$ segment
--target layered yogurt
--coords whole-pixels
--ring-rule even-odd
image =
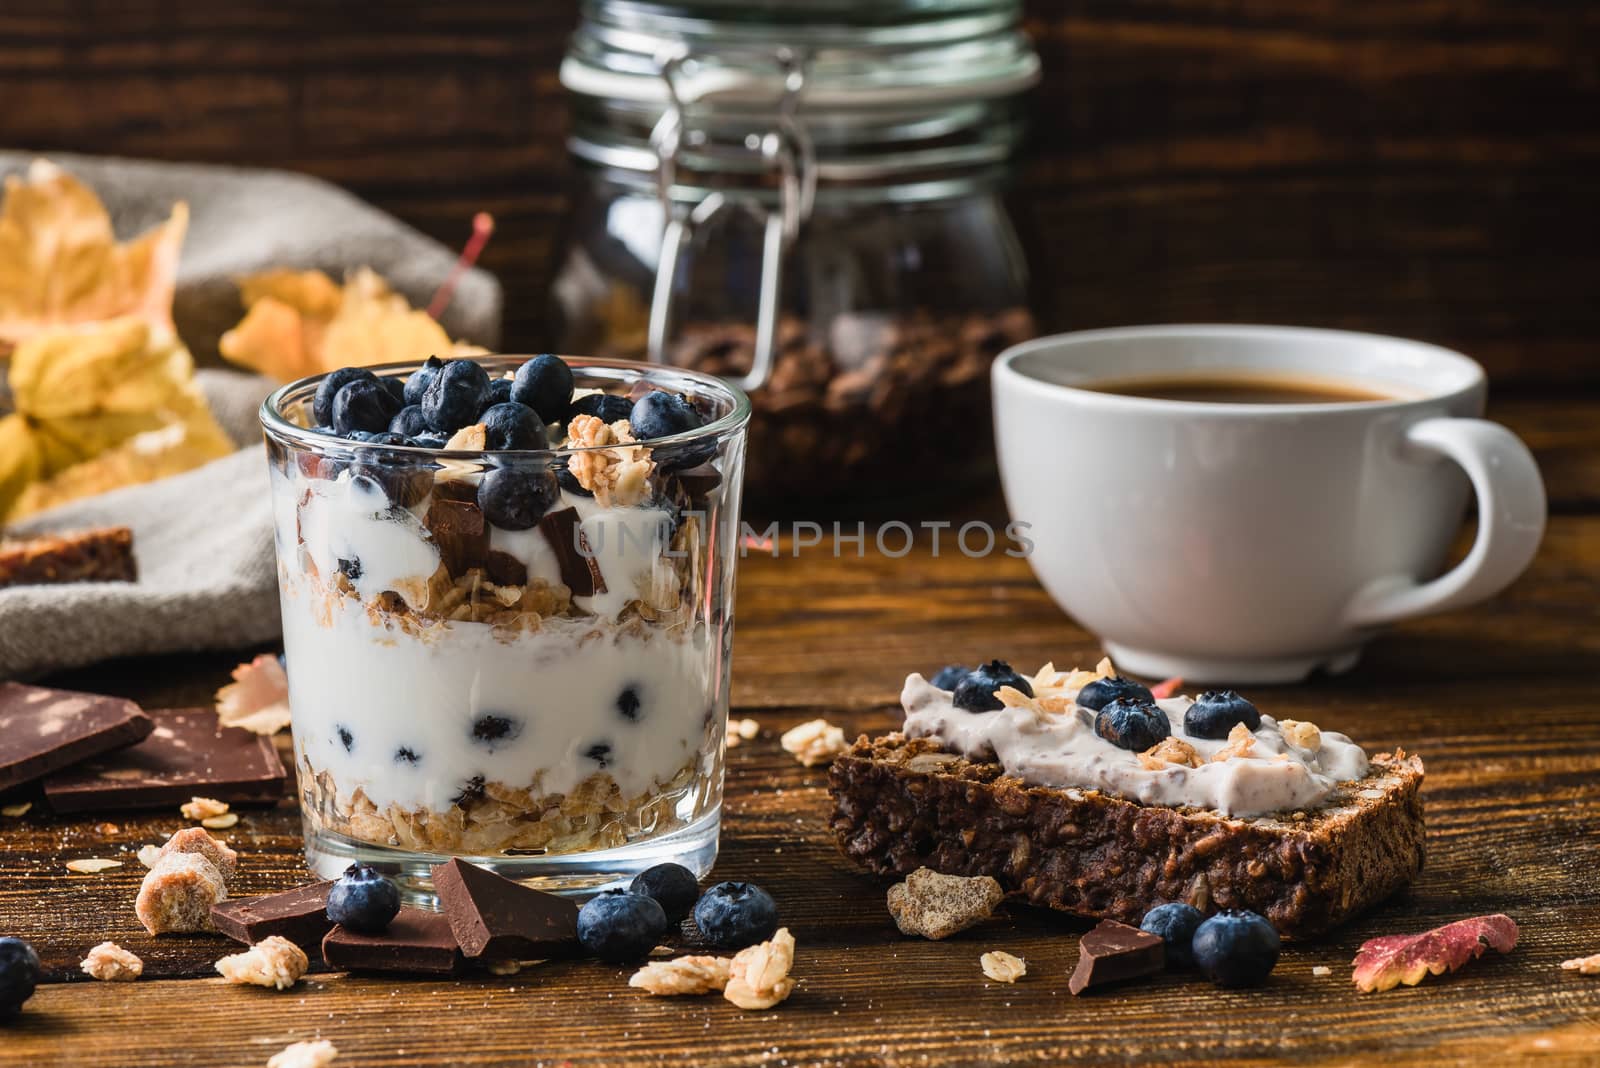
[[[1098,672],[1057,673],[1048,667],[1032,680],[1035,697],[1012,693],[1004,707],[975,713],[955,706],[952,693],[938,688],[918,673],[908,676],[901,695],[907,736],[937,739],[943,748],[971,759],[998,762],[1008,774],[1032,784],[1054,788],[1093,789],[1145,804],[1208,809],[1230,816],[1248,817],[1314,808],[1342,782],[1363,778],[1369,769],[1366,753],[1345,735],[1262,714],[1254,731],[1238,725],[1229,739],[1193,737],[1185,728],[1185,715],[1193,701],[1187,696],[1160,697],[1154,703],[1170,722],[1170,738],[1181,745],[1158,746],[1141,753],[1117,746],[1095,732],[1096,712],[1075,701],[1084,684],[1111,673],[1107,664]]]

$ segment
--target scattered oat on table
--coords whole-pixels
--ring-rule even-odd
[[[18,818],[26,814],[32,807],[32,801],[0,806],[0,814],[8,818]]]
[[[1026,974],[1026,964],[1024,960],[1004,951],[989,951],[980,956],[980,963],[984,974],[992,980],[1005,983],[1014,983]]]
[[[736,954],[729,966],[729,977],[723,991],[724,998],[742,1009],[761,1010],[771,1008],[785,1000],[793,991],[796,982],[788,976],[793,960],[795,942],[787,928],[780,928],[771,940],[748,947]]]
[[[239,822],[239,817],[237,813],[230,812],[206,818],[200,821],[201,826],[208,829],[219,830],[231,828]]]
[[[187,819],[198,821],[227,813],[230,807],[228,803],[214,799],[202,797],[192,797],[190,801],[180,805],[180,812]]]
[[[730,978],[731,959],[712,956],[682,956],[671,960],[651,961],[639,969],[629,980],[629,986],[643,989],[651,994],[660,996],[697,995],[724,991]]]
[[[726,738],[726,748],[734,748],[739,746],[741,742],[755,739],[759,735],[760,727],[758,721],[750,718],[729,720]]]
[[[337,1058],[339,1052],[330,1040],[313,1040],[293,1043],[269,1059],[265,1068],[325,1068]]]
[[[1327,976],[1332,974],[1331,966],[1317,965],[1312,968],[1312,975],[1320,977]]]
[[[101,858],[87,858],[68,861],[65,866],[69,871],[82,874],[95,874],[123,866],[123,861]]]
[[[927,868],[920,868],[910,874],[905,881],[889,887],[887,898],[888,908],[902,933],[937,940],[951,936],[988,918],[1004,898],[1004,894],[996,880],[989,876],[963,877],[942,874]]]
[[[807,767],[830,763],[848,748],[842,729],[819,718],[801,724],[785,732],[780,739],[781,746]]]
[[[123,982],[136,980],[142,974],[143,962],[138,956],[110,941],[106,941],[92,948],[80,964],[81,971],[97,980],[111,982]]]
[[[294,985],[309,967],[308,957],[296,944],[281,936],[272,935],[254,944],[246,951],[221,958],[215,964],[216,971],[231,983],[245,985],[254,985],[284,990]]]
[[[1562,962],[1560,966],[1563,970],[1576,971],[1582,975],[1600,975],[1600,952],[1587,957],[1570,959]]]

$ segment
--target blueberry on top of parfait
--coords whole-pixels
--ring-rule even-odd
[[[481,366],[469,358],[446,361],[436,372],[427,386],[419,403],[428,428],[449,435],[464,426],[472,425],[483,407],[490,385],[488,375]]]
[[[1004,661],[993,660],[968,672],[956,685],[953,692],[953,703],[955,707],[971,712],[984,712],[997,710],[1003,707],[1003,703],[995,693],[1002,687],[1009,686],[1030,697],[1034,696],[1031,683]]]
[[[565,361],[553,355],[545,354],[531,359],[518,368],[510,388],[509,398],[531,408],[546,424],[564,420],[567,416],[575,383],[572,371]]]
[[[478,418],[485,428],[486,449],[490,451],[534,450],[547,448],[548,443],[544,425],[531,408],[513,401],[491,405]]]
[[[1171,724],[1166,713],[1153,703],[1123,696],[1107,704],[1095,715],[1094,726],[1095,734],[1119,748],[1143,753],[1171,735]]]
[[[332,424],[336,433],[344,437],[358,430],[373,433],[386,432],[391,421],[400,409],[399,401],[374,377],[369,374],[366,378],[358,378],[345,384],[334,394],[331,409]]]
[[[1123,698],[1132,698],[1143,703],[1153,703],[1155,699],[1149,688],[1135,680],[1119,676],[1109,676],[1095,679],[1081,688],[1075,699],[1077,704],[1092,711],[1099,711],[1111,702]]]
[[[959,665],[949,665],[940,669],[929,681],[935,688],[949,692],[953,691],[960,682],[968,673],[970,669]]]
[[[1191,737],[1207,739],[1226,739],[1235,725],[1242,724],[1253,732],[1261,726],[1261,715],[1254,705],[1231,690],[1202,692],[1185,712],[1184,731]]]
[[[424,363],[406,378],[403,389],[403,400],[406,405],[416,405],[420,403],[428,386],[444,363],[437,355],[430,355]]]
[[[371,371],[361,367],[346,367],[332,371],[323,378],[314,394],[312,407],[315,425],[332,429],[333,421],[332,413],[334,397],[345,385],[358,380],[369,380],[376,382],[376,377]]]
[[[569,410],[569,416],[587,415],[597,418],[608,424],[625,419],[630,419],[634,405],[627,398],[611,394],[597,393],[586,395],[571,402]],[[641,436],[635,431],[636,438]]]

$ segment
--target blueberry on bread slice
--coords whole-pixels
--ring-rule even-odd
[[[1014,675],[981,702],[969,691],[998,677],[993,663],[956,679],[943,672],[948,691],[912,674],[901,696],[907,719],[902,731],[857,743],[831,766],[832,827],[844,854],[878,874],[899,876],[920,867],[963,876],[988,875],[1035,905],[1137,925],[1151,908],[1169,902],[1185,903],[1209,915],[1229,908],[1260,913],[1285,937],[1315,936],[1379,902],[1412,881],[1423,864],[1422,762],[1401,752],[1371,756],[1343,734],[1273,715],[1231,690],[1162,698],[1103,663],[1094,671],[1057,672],[1050,664],[1033,676]]]

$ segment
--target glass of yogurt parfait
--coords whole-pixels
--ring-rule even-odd
[[[476,356],[333,372],[281,387],[263,404],[296,761],[309,866],[330,879],[355,860],[376,865],[414,898],[427,900],[430,866],[458,855],[544,889],[585,891],[669,859],[703,875],[717,856],[737,537],[748,400],[715,377],[657,366],[551,357]]]

